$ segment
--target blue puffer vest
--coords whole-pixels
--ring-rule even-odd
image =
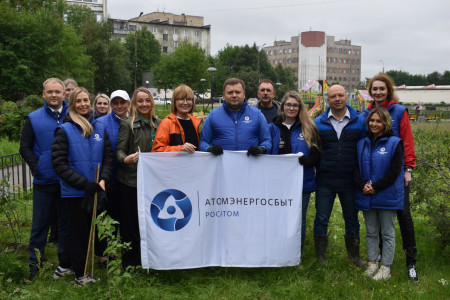
[[[109,137],[113,151],[114,158],[113,159],[113,172],[109,184],[112,186],[118,184],[117,175],[119,165],[116,156],[116,152],[118,141],[118,137],[121,120],[113,111],[105,116],[98,118],[96,121],[103,124]]]
[[[235,121],[233,116],[233,112],[229,109],[225,103],[223,105],[212,111],[208,117],[210,118],[213,135],[212,145],[221,145],[224,150],[230,150],[234,151],[243,150],[248,150],[249,146],[259,145],[260,117],[264,118],[261,112],[257,109],[248,105],[245,101],[237,115],[237,120]]]
[[[383,137],[376,141],[375,145],[372,150],[372,142],[370,138],[366,137],[358,142],[357,146],[359,167],[362,180],[367,183],[370,179],[374,184],[387,173],[390,168],[392,159],[396,148],[401,141],[401,139],[395,136],[390,137]],[[403,210],[404,202],[404,171],[402,166],[402,170],[393,184],[373,195],[365,195],[357,189],[356,194],[356,209],[364,211],[368,211],[372,208],[380,209],[399,210]]]
[[[94,129],[93,133],[87,138],[82,137],[82,132],[79,126],[72,122],[67,122],[59,126],[59,127],[63,129],[67,136],[69,148],[68,164],[71,169],[85,177],[88,181],[92,182],[95,181],[95,170],[100,162],[100,173],[101,171],[104,149],[104,138],[105,126],[94,119],[90,122]],[[84,197],[85,191],[74,188],[65,182],[61,180],[61,196],[70,198],[79,197]]]
[[[353,178],[353,168],[354,170],[357,154],[356,149],[356,145],[359,140],[364,137],[366,130],[364,117],[358,114],[358,112],[351,107],[347,105],[350,115],[350,120],[341,133],[340,139],[337,138],[337,134],[328,118],[329,108],[320,116],[314,120],[318,128],[322,144],[322,151],[320,164],[316,174],[316,184],[319,186],[334,188],[345,187],[354,187]]]
[[[291,152],[294,153],[302,152],[305,155],[310,155],[309,149],[303,136],[301,124],[302,123],[298,122],[291,127]],[[316,190],[315,175],[313,167],[304,167],[303,188],[303,192],[312,192]],[[272,149],[271,154],[278,154],[279,147],[281,135],[281,131],[279,127],[272,123],[269,126],[271,134],[272,140]]]
[[[46,185],[59,183],[59,178],[54,171],[51,160],[51,148],[54,137],[54,132],[57,127],[64,119],[67,113],[68,106],[64,101],[63,104],[62,111],[58,119],[58,121],[46,102],[44,102],[44,106],[28,115],[32,126],[35,138],[33,149],[34,154],[38,160],[38,164],[37,168],[38,174],[33,179],[34,184]]]
[[[392,119],[392,124],[391,128],[394,132],[395,136],[400,137],[400,131],[399,133],[400,128],[401,120],[406,109],[406,107],[396,103],[390,104],[387,109]],[[369,114],[371,110],[368,108],[363,111],[362,115],[363,115],[366,119]]]

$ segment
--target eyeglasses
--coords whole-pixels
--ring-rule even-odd
[[[182,99],[174,99],[177,101],[181,103],[189,103],[193,102],[194,99],[192,98],[186,98]]]
[[[285,104],[285,107],[289,109],[291,108],[296,109],[298,109],[300,105],[298,104],[294,104],[289,103]]]

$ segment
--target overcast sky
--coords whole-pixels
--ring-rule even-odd
[[[206,25],[211,25],[211,50],[213,55],[228,44],[240,46],[247,44],[252,45],[255,41],[258,46],[273,45],[274,40],[283,40],[290,41],[291,36],[297,35],[303,31],[324,31],[328,35],[335,36],[335,40],[348,39],[354,44],[362,46],[362,78],[370,77],[381,71],[384,65],[385,71],[394,69],[416,74],[427,74],[433,71],[443,72],[450,69],[450,0],[296,0],[256,0],[245,1],[229,0],[225,1],[205,0],[162,0],[158,1],[142,0],[108,0],[108,13],[111,18],[126,19],[137,17],[140,12],[149,13],[157,11],[180,14],[203,16]]]

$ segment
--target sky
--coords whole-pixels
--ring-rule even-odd
[[[335,36],[335,40],[351,40],[352,44],[362,46],[362,71],[361,78],[371,77],[381,71],[395,70],[404,71],[414,74],[426,74],[436,71],[442,73],[446,70],[450,70],[450,0],[444,0],[296,0],[253,0],[245,1],[229,0],[225,1],[207,0],[167,0],[163,1],[137,0],[108,0],[108,13],[111,18],[128,19],[138,16],[140,12],[149,13],[157,11],[170,13],[203,16],[205,25],[211,25],[211,52],[213,56],[228,44],[233,46],[254,45],[273,45],[275,40],[290,41],[291,37],[305,31],[323,31],[328,35]]]

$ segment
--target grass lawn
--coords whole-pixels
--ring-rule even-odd
[[[363,275],[364,270],[355,267],[347,260],[344,239],[344,225],[339,200],[336,200],[329,228],[328,262],[324,264],[316,263],[312,229],[315,212],[314,195],[311,199],[307,215],[307,226],[305,247],[300,267],[268,268],[208,268],[168,271],[140,270],[133,274],[130,280],[124,281],[115,288],[109,285],[105,271],[97,267],[96,274],[103,280],[97,284],[85,288],[75,287],[72,278],[65,278],[55,281],[51,277],[57,265],[56,246],[48,245],[44,257],[44,265],[41,278],[28,285],[23,284],[23,280],[28,276],[28,244],[31,220],[32,202],[29,195],[24,199],[9,204],[9,209],[16,210],[20,219],[18,223],[21,229],[20,242],[15,242],[3,210],[6,206],[3,197],[0,208],[0,299],[108,299],[113,298],[138,299],[305,299],[450,299],[450,246],[441,248],[433,238],[435,228],[428,224],[429,218],[416,211],[412,212],[415,225],[418,254],[417,270],[421,282],[413,283],[407,280],[405,257],[402,248],[401,237],[398,227],[394,263],[391,269],[392,277],[389,281],[377,282]],[[439,132],[448,134],[450,127],[447,123],[412,123],[413,131]],[[361,256],[366,258],[364,221],[361,212],[359,216],[361,227]],[[422,142],[416,140],[416,147]],[[414,204],[414,194],[412,198]]]
[[[118,289],[112,291],[112,298],[139,299],[297,299],[333,299],[337,298],[354,299],[449,299],[449,290],[450,270],[448,249],[439,249],[431,238],[433,229],[426,224],[426,219],[418,213],[414,213],[418,251],[418,259],[417,268],[420,282],[416,283],[409,282],[406,275],[405,258],[401,245],[401,236],[397,229],[396,253],[392,270],[392,278],[384,282],[377,282],[362,275],[364,270],[354,267],[346,257],[342,213],[337,199],[330,224],[330,240],[328,250],[328,262],[322,265],[315,262],[312,228],[314,213],[314,197],[312,197],[308,214],[308,226],[304,253],[302,259],[301,267],[267,268],[209,268],[175,271],[151,271],[140,270],[132,275],[132,279],[119,285]],[[45,253],[44,266],[41,280],[37,279],[31,284],[25,286],[22,282],[28,274],[27,260],[28,256],[27,247],[32,206],[30,199],[19,203],[23,236],[21,243],[15,244],[3,214],[0,220],[2,227],[0,235],[0,298],[53,299],[110,299],[106,273],[98,267],[96,273],[103,280],[99,283],[85,288],[75,287],[72,278],[53,280],[51,276],[57,265],[56,246],[48,246]],[[361,233],[361,255],[366,258],[364,237],[365,231],[363,218],[360,213]]]

